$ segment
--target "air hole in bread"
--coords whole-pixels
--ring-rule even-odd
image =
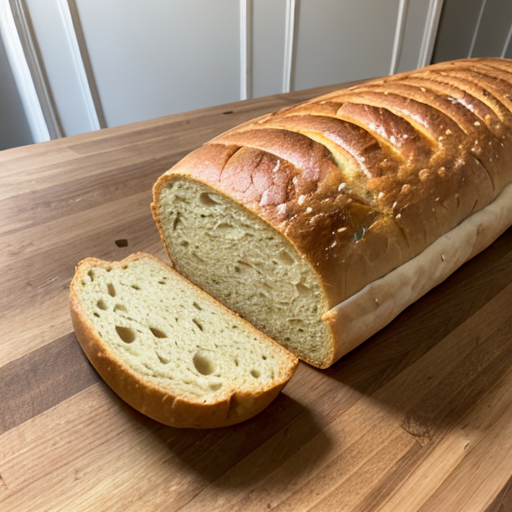
[[[277,255],[277,260],[286,265],[293,265],[295,262],[294,258],[285,250],[283,248]]]
[[[216,382],[218,383],[211,383],[209,386],[210,390],[213,391],[217,391],[222,387],[222,383],[220,382]]]
[[[189,246],[189,242],[187,241],[183,241],[179,244],[183,247],[187,248]]]
[[[164,285],[167,283],[165,281],[161,280],[162,281],[158,281],[158,284]]]
[[[171,357],[169,355],[162,352],[158,350],[155,350],[155,352],[159,360],[162,364],[167,364],[171,361]],[[172,376],[169,375],[167,378],[172,379]]]
[[[207,193],[201,193],[199,197],[200,202],[204,205],[207,206],[214,206],[220,204],[220,202],[214,195]]]
[[[108,293],[111,297],[115,297],[116,295],[116,291],[114,286],[112,283],[108,283],[107,286]]]
[[[150,330],[155,337],[160,338],[166,338],[168,337],[166,333],[163,331],[155,327],[150,327]]]
[[[202,263],[206,263],[206,261],[202,258],[199,256],[197,256],[199,255],[195,252],[190,253],[199,261]]]
[[[255,263],[254,261],[254,267],[251,268],[255,268],[259,270],[263,273],[266,273],[265,265],[264,263],[260,261],[256,261]],[[250,266],[252,265],[247,265]]]
[[[196,302],[194,300],[193,304],[193,308],[194,307],[198,310],[202,311],[202,307]]]
[[[266,355],[262,355],[262,359],[265,360],[267,360],[267,356]]]
[[[296,286],[297,291],[299,296],[302,297],[309,295],[311,291],[308,287],[301,283],[297,283]]]
[[[239,362],[238,358],[234,358],[233,361],[235,365],[236,366],[238,367],[239,366]]]
[[[91,270],[93,269],[89,270],[88,275],[89,276],[91,281],[94,281],[95,275],[93,270]]]
[[[259,378],[261,374],[260,373],[257,369],[252,369],[250,373],[254,378]]]
[[[239,259],[236,263],[235,268],[235,272],[238,273],[243,273],[253,269],[252,265],[244,261],[240,260]]]
[[[98,318],[101,316],[96,312],[94,312],[93,315]]]
[[[127,312],[127,308],[123,305],[121,304],[116,304],[114,308],[114,312],[122,311],[123,312]]]
[[[180,213],[178,212],[174,220],[172,229],[175,231],[177,227],[180,223],[182,223],[180,219]]]
[[[233,225],[228,223],[224,223],[226,222],[218,224],[215,228],[215,230],[219,232],[227,232],[231,231],[235,229]]]
[[[215,372],[215,364],[213,360],[209,356],[203,352],[200,351],[195,354],[193,358],[193,362],[194,366],[198,373],[202,375],[210,375]]]
[[[198,320],[194,318],[193,320],[192,320],[197,327],[202,331],[204,330],[203,326]]]
[[[97,307],[102,310],[107,310],[107,306],[105,302],[101,299],[97,301]]]
[[[132,287],[132,288],[136,290],[140,290],[142,288],[138,285],[134,284],[130,286]]]
[[[116,331],[121,340],[126,343],[131,343],[135,340],[136,336],[135,332],[132,328],[128,327],[120,326],[116,326]]]

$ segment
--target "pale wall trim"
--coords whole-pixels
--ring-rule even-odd
[[[69,5],[67,0],[56,0],[59,10],[60,18],[65,30],[67,44],[72,56],[75,74],[76,74],[86,110],[91,130],[97,130],[102,128],[99,118],[97,109],[91,91],[90,83],[87,74],[82,57],[82,53],[76,33]]]
[[[506,54],[510,43],[512,39],[512,23],[505,41],[503,49],[500,56],[502,57],[500,58],[504,58]]]
[[[410,0],[400,0],[398,8],[397,21],[391,59],[390,70],[389,74],[392,75],[396,73],[397,71],[404,39],[405,25],[406,17],[409,1]]]
[[[41,64],[29,21],[22,0],[10,0],[10,6],[12,15],[23,51],[32,79],[48,130],[51,139],[59,138],[63,136],[62,130],[58,118],[44,71]]]
[[[487,0],[482,0],[481,8],[480,9],[476,24],[473,35],[468,53],[468,58],[471,58],[472,56],[476,41],[481,22],[485,8]]]
[[[253,0],[240,0],[240,99],[243,100],[253,98],[252,85],[253,79],[252,75],[253,69],[252,65],[253,19]]]
[[[286,93],[293,90],[293,80],[296,45],[297,6],[297,0],[286,0],[285,23],[285,35],[284,58],[283,88],[282,92]]]
[[[435,42],[439,25],[440,18],[444,0],[430,0],[422,43],[419,54],[418,65],[417,67],[420,68],[429,65],[431,61]]]
[[[0,36],[4,43],[8,59],[20,97],[27,119],[32,138],[35,143],[44,142],[50,140],[50,135],[36,90],[18,33],[9,0],[0,0]]]

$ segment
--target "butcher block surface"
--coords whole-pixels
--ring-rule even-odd
[[[512,511],[512,229],[507,230],[493,245],[400,315],[395,321],[327,371],[302,364],[282,394],[262,414],[240,425],[216,430],[180,430],[158,424],[127,406],[102,382],[81,351],[72,329],[68,306],[68,288],[77,262],[87,256],[118,260],[138,250],[166,259],[150,210],[151,188],[157,178],[188,152],[223,131],[246,120],[336,88],[326,87],[214,107],[0,152],[0,511],[289,511]]]

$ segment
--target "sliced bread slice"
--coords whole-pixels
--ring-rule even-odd
[[[243,421],[257,414],[270,404],[295,371],[298,361],[292,354],[229,310],[164,263],[147,254],[137,253],[119,262],[109,262],[90,257],[79,263],[70,290],[70,304],[72,321],[79,342],[86,355],[105,382],[125,401],[140,412],[160,422],[174,427],[201,428],[223,427]]]

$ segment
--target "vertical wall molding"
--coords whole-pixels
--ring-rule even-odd
[[[482,0],[481,8],[480,9],[476,24],[473,35],[468,53],[468,58],[471,58],[472,56],[476,41],[481,22],[485,8],[487,0]]]
[[[398,8],[397,21],[394,40],[393,44],[392,55],[389,74],[392,75],[396,73],[397,71],[404,39],[405,25],[406,17],[409,1],[410,0],[400,0]]]
[[[25,58],[44,117],[47,128],[51,139],[59,138],[63,136],[62,130],[58,118],[45,73],[41,64],[29,21],[22,0],[11,0],[9,4],[20,42]]]
[[[27,119],[31,134],[35,143],[44,142],[50,140],[50,135],[46,121],[23,49],[21,41],[18,34],[13,14],[9,0],[0,0],[0,36],[3,40],[8,59]]]
[[[240,99],[243,100],[252,98],[253,70],[252,61],[253,54],[252,50],[253,34],[253,0],[240,0],[240,88]]]
[[[286,0],[285,23],[285,35],[284,58],[283,88],[282,92],[286,93],[292,91],[294,86],[293,81],[296,46],[297,7],[298,0]]]
[[[88,73],[85,67],[83,56],[85,49],[81,47],[75,29],[75,25],[68,0],[56,0],[58,6],[60,18],[65,30],[66,38],[68,47],[71,53],[75,72],[77,77],[81,93],[87,113],[90,126],[92,130],[97,130],[105,127],[105,122],[102,115],[100,120],[99,112],[102,111],[98,96],[93,97],[91,84],[92,82],[91,69]]]
[[[508,48],[511,42],[512,38],[512,23],[511,25],[504,44],[503,49],[500,56],[503,58],[506,56]]]
[[[422,42],[419,54],[418,63],[418,68],[419,68],[429,65],[431,61],[440,18],[444,0],[430,0],[429,5]]]

